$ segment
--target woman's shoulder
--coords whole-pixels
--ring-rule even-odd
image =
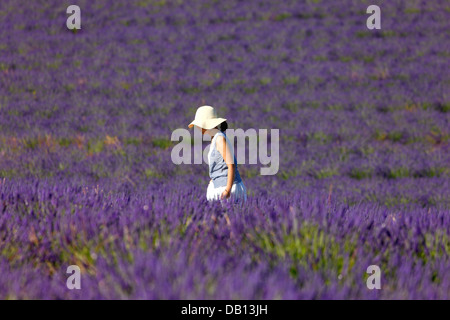
[[[222,132],[218,132],[214,138],[215,138],[216,143],[217,145],[218,141],[224,141],[226,138],[225,134]]]
[[[225,137],[226,136],[224,132],[220,131],[218,131],[216,135],[218,136],[222,136]]]
[[[215,143],[216,147],[224,146],[223,145],[225,142],[226,144],[226,135],[222,132],[218,132],[215,137]]]
[[[220,131],[218,132],[214,135],[213,140],[217,141],[216,142],[216,144],[218,140],[221,140],[226,138],[226,135],[222,132]]]

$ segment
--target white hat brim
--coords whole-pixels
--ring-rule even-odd
[[[209,119],[201,121],[195,120],[190,123],[188,127],[191,128],[194,126],[194,125],[207,130],[214,128],[226,120],[225,118],[216,118],[214,119]]]

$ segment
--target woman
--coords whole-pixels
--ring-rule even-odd
[[[237,168],[237,162],[233,152],[231,143],[227,137],[225,132],[228,126],[225,118],[218,118],[215,109],[209,106],[202,106],[197,109],[194,121],[189,124],[189,128],[194,126],[205,134],[211,135],[212,139],[208,156],[209,168],[209,175],[211,179],[207,191],[207,201],[222,200],[231,198],[237,202],[247,200],[247,192]]]

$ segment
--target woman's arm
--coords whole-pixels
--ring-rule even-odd
[[[229,198],[231,194],[231,189],[234,181],[235,175],[235,170],[234,157],[231,150],[223,136],[219,136],[216,141],[216,146],[222,156],[228,167],[227,184],[224,192],[222,193],[221,198]]]

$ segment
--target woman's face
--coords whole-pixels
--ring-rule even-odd
[[[207,130],[200,127],[199,126],[195,126],[196,128],[202,132],[202,134],[206,134],[205,133]]]

